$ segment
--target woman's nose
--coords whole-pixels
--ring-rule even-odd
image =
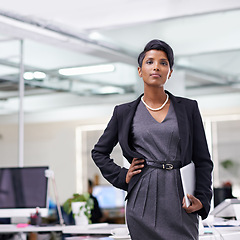
[[[156,62],[154,65],[154,71],[159,71],[159,66]]]

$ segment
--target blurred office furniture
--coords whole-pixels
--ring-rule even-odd
[[[240,200],[238,199],[225,199],[225,200],[216,206],[210,214],[211,215],[212,215],[215,217],[229,218],[233,218],[239,220],[240,220]]]
[[[97,199],[100,207],[103,213],[106,218],[106,222],[114,224],[124,224],[125,222],[125,191],[118,189],[111,185],[97,185],[93,187],[93,193],[92,193]]]
[[[232,184],[229,182],[225,182],[222,187],[215,188],[213,189],[214,191],[214,207],[215,207],[226,199],[232,199],[236,198],[232,195]]]

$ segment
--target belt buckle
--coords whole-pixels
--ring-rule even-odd
[[[163,164],[163,169],[170,170],[172,170],[174,166],[172,165],[174,164],[166,163],[168,164]]]

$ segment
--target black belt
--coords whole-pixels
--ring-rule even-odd
[[[146,161],[146,163],[148,166],[162,169],[167,170],[178,169],[182,167],[181,161],[164,162],[160,162]]]

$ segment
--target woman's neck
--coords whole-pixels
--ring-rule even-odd
[[[149,91],[145,89],[144,90],[144,101],[148,104],[152,105],[154,108],[154,106],[162,104],[166,99],[166,94],[163,88],[158,88],[160,89],[151,89],[151,91]]]

